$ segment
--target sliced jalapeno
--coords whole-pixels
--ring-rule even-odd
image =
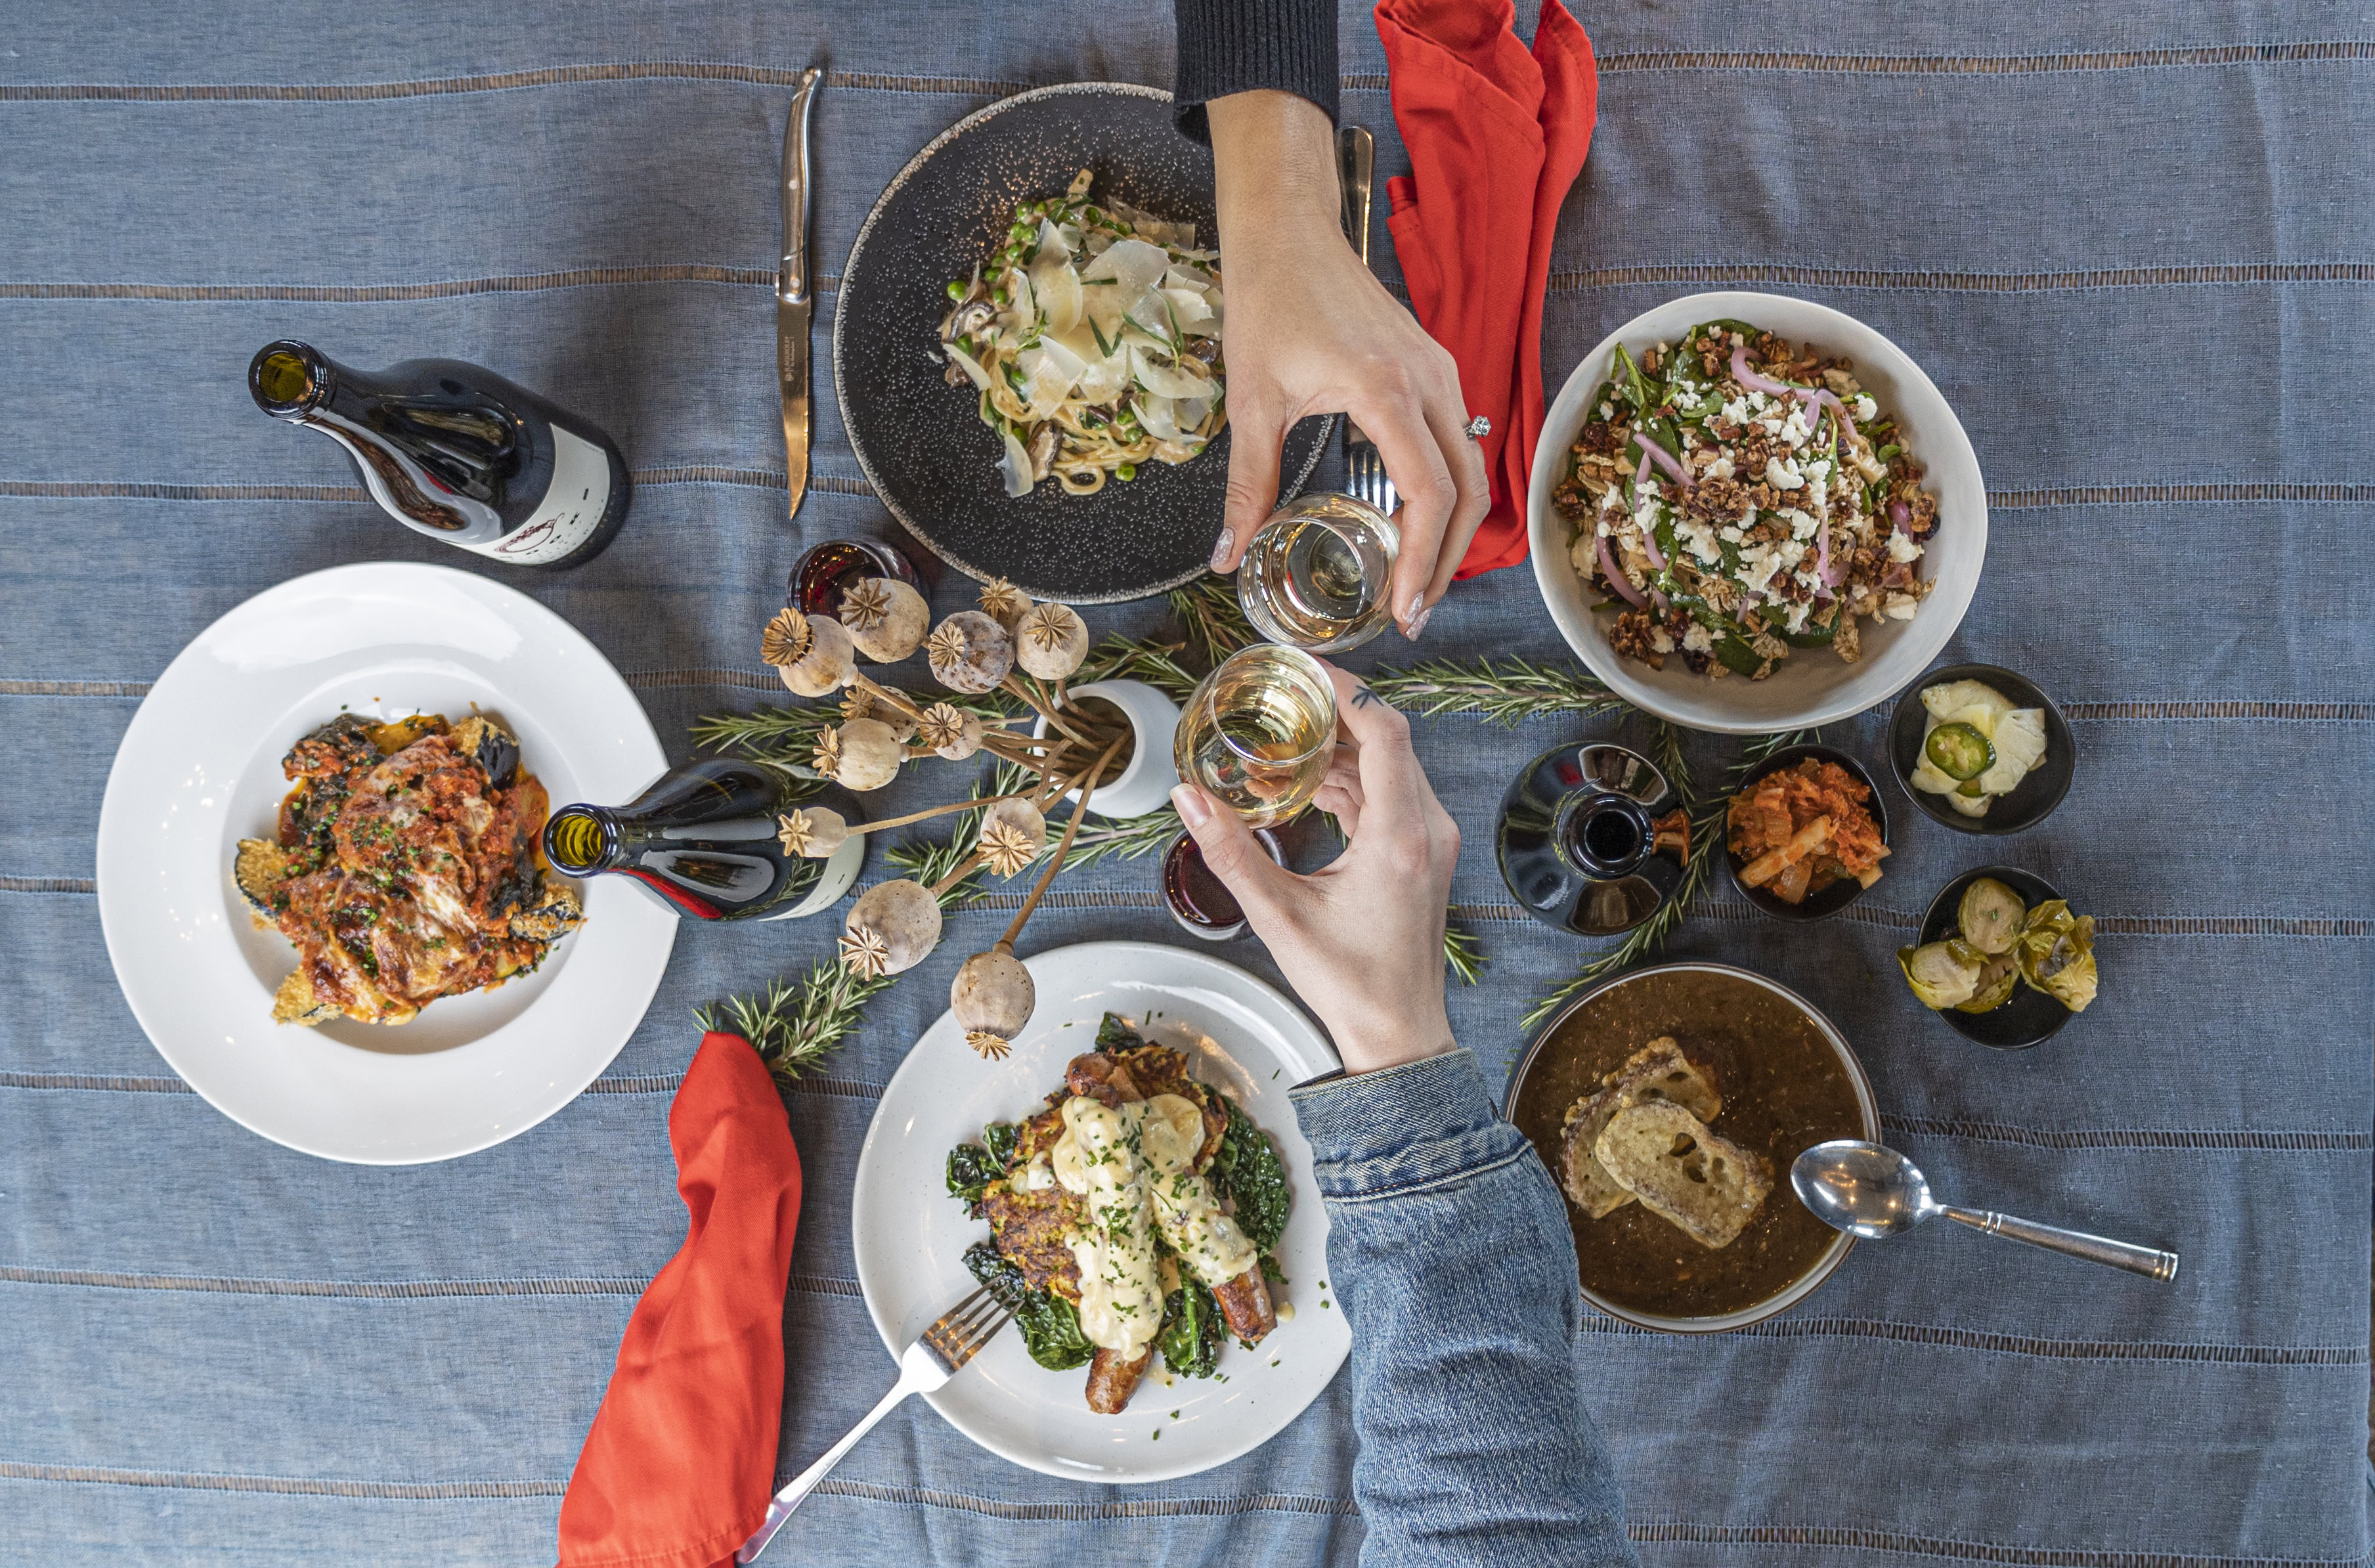
[[[1994,747],[1981,732],[1969,724],[1957,721],[1942,724],[1931,732],[1924,746],[1929,760],[1947,775],[1959,781],[1976,780],[1996,762]]]

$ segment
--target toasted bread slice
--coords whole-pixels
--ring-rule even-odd
[[[1601,1168],[1593,1148],[1613,1114],[1627,1105],[1662,1100],[1683,1105],[1703,1120],[1712,1120],[1721,1110],[1721,1100],[1707,1079],[1684,1055],[1672,1036],[1654,1040],[1601,1079],[1601,1090],[1571,1105],[1564,1119],[1566,1131],[1562,1148],[1560,1176],[1567,1196],[1594,1219],[1603,1218],[1634,1199],[1634,1195]]]
[[[1596,1141],[1594,1153],[1608,1174],[1650,1208],[1709,1248],[1723,1248],[1737,1238],[1771,1190],[1771,1179],[1759,1157],[1719,1136],[1678,1103],[1654,1102],[1618,1109]]]

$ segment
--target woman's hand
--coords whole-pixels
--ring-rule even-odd
[[[1405,636],[1415,639],[1448,584],[1491,502],[1481,447],[1464,432],[1469,419],[1453,359],[1372,276],[1342,234],[1333,135],[1323,112],[1294,94],[1266,90],[1228,95],[1207,105],[1217,172],[1219,237],[1226,301],[1223,333],[1228,421],[1233,430],[1225,530],[1214,549],[1213,570],[1232,571],[1254,532],[1276,507],[1284,433],[1296,419],[1314,413],[1347,412],[1376,443],[1400,500],[1400,548],[1389,598]]]
[[[1446,901],[1459,846],[1459,830],[1435,796],[1412,749],[1407,719],[1359,681],[1329,665],[1340,710],[1342,739],[1316,804],[1336,816],[1352,843],[1334,863],[1306,878],[1281,868],[1264,854],[1240,819],[1191,784],[1182,784],[1172,796],[1207,865],[1235,898],[1291,984],[1327,1027],[1349,1072],[1367,1071],[1450,1051],[1454,1045],[1445,1005],[1444,956]]]

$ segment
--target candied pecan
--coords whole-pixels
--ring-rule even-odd
[[[1652,637],[1653,619],[1649,612],[1640,609],[1628,609],[1618,616],[1610,636],[1611,647],[1620,656],[1636,660],[1662,670],[1663,657],[1655,651]]]
[[[1916,491],[1908,501],[1910,518],[1906,530],[1915,538],[1924,537],[1936,529],[1938,520],[1938,504],[1935,496],[1924,491]]]
[[[1685,515],[1713,524],[1723,525],[1738,523],[1749,502],[1748,490],[1735,479],[1701,479],[1685,500],[1684,509]]]
[[[1706,429],[1720,442],[1729,443],[1738,441],[1744,428],[1738,422],[1719,417],[1707,422]]]

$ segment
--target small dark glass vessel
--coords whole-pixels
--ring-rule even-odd
[[[573,803],[552,812],[542,836],[547,857],[556,870],[575,878],[614,873],[636,880],[683,917],[705,920],[771,919],[814,913],[845,893],[864,859],[865,836],[854,835],[829,859],[787,855],[777,838],[777,816],[798,805],[824,805],[854,824],[865,819],[855,799],[834,786],[817,787],[772,768],[715,758],[670,772],[628,804],[614,808]]]
[[[1672,831],[1682,803],[1656,765],[1637,752],[1610,744],[1569,744],[1542,754],[1526,767],[1506,793],[1496,831],[1496,856],[1506,882],[1521,905],[1542,922],[1589,937],[1619,935],[1648,920],[1673,894],[1684,877],[1686,850],[1671,841],[1660,845],[1659,823]]]
[[[1164,902],[1182,927],[1196,937],[1210,940],[1228,940],[1245,933],[1247,922],[1237,900],[1205,864],[1199,846],[1192,836],[1183,831],[1172,841],[1162,858],[1160,877]],[[1253,836],[1276,865],[1284,865],[1283,850],[1274,830],[1257,829]]]
[[[800,556],[790,572],[786,597],[786,606],[809,615],[837,616],[845,592],[863,577],[892,577],[929,595],[913,562],[895,547],[882,541],[863,539],[833,539],[813,546]]]
[[[351,370],[301,341],[278,340],[261,348],[251,360],[248,383],[257,407],[278,419],[319,430],[345,449],[362,484],[380,507],[413,531],[506,564],[552,568],[575,566],[597,555],[619,531],[629,507],[632,485],[620,450],[600,428],[490,371],[455,360],[411,360],[374,373]]]

